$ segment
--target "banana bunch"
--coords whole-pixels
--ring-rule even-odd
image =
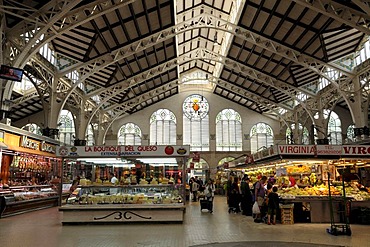
[[[313,185],[317,182],[317,178],[315,173],[311,173],[309,177],[310,184]]]

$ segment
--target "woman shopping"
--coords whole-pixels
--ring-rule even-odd
[[[207,199],[209,207],[208,209],[211,214],[213,211],[213,202],[215,190],[215,185],[213,183],[212,179],[209,179],[205,187],[204,194],[205,192],[206,201]]]

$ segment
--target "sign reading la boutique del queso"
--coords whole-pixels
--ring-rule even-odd
[[[134,156],[161,157],[170,156],[174,157],[179,156],[188,156],[189,154],[190,146],[164,145],[137,145],[135,146],[129,145],[125,146],[77,146],[67,147],[65,146],[57,147],[57,151],[56,155],[63,157],[127,157]]]
[[[41,141],[41,142],[30,139],[26,136],[21,136],[20,141],[20,145],[18,146],[23,147],[29,149],[35,150],[36,151],[40,151],[55,154],[56,152],[56,147],[53,145],[49,144],[44,141]]]

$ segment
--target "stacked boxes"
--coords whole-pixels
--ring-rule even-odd
[[[280,204],[281,216],[281,223],[284,224],[294,224],[294,218],[293,214],[294,204],[290,204],[284,205]]]

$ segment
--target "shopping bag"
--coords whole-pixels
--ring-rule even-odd
[[[260,214],[260,211],[257,201],[253,204],[252,210],[253,214]]]

